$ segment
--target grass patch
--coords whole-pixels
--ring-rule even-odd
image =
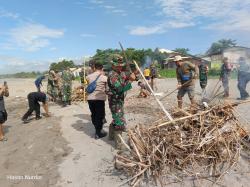
[[[161,69],[158,71],[161,78],[176,78],[176,70],[174,69]],[[210,69],[208,74],[208,78],[213,79],[219,79],[220,75],[220,70],[216,69]],[[231,79],[236,79],[237,77],[237,71],[232,71],[231,74]]]

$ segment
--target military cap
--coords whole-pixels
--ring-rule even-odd
[[[118,54],[114,54],[112,58],[112,62],[111,60],[112,65],[117,66],[126,66],[126,63],[124,63],[123,58],[122,56]]]

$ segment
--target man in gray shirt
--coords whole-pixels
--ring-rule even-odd
[[[8,140],[4,137],[3,126],[3,125],[7,119],[7,113],[5,107],[4,100],[4,96],[7,97],[9,96],[9,93],[7,83],[5,82],[3,86],[0,86],[0,141],[4,141]]]
[[[244,100],[250,97],[249,96],[249,95],[247,91],[246,90],[247,83],[250,81],[250,64],[248,64],[245,58],[241,57],[239,59],[238,79],[238,88],[240,92],[240,98],[236,98],[240,100]]]

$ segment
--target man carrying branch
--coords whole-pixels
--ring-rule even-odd
[[[183,103],[182,98],[187,92],[191,103],[191,110],[192,110],[195,104],[194,94],[195,88],[195,80],[198,76],[198,68],[193,64],[189,62],[183,61],[183,58],[180,56],[175,56],[174,60],[176,64],[177,68],[176,67],[176,72],[178,83],[177,87],[178,89],[178,93],[177,97],[178,101],[178,107],[181,108]]]

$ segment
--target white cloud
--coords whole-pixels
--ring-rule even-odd
[[[17,13],[13,13],[5,10],[4,9],[0,9],[0,18],[3,17],[15,19],[19,18],[19,15]]]
[[[108,11],[107,12],[111,13],[118,14],[121,16],[127,16],[127,14],[125,10],[121,9],[116,6],[108,4],[107,3],[107,2],[100,0],[90,0],[91,3],[96,5],[99,6],[99,7],[104,9]]]
[[[52,47],[51,46],[50,51],[56,51],[58,49],[56,47]]]
[[[115,7],[113,6],[107,5],[102,6],[107,9],[115,9]]]
[[[159,25],[159,26],[148,27],[140,26],[133,28],[130,29],[130,34],[133,35],[145,35],[156,34],[160,34],[164,32],[165,32],[165,27],[163,25]]]
[[[114,13],[125,13],[125,11],[120,9],[116,9],[111,11]]]
[[[160,24],[152,26],[145,27],[145,26],[130,27],[129,29],[130,31],[128,32],[132,35],[137,35],[142,36],[156,34],[160,34],[164,33],[170,28],[176,28],[174,29],[181,28],[191,26],[193,26],[193,23],[189,23],[179,22],[170,21],[168,22],[160,23]]]
[[[96,35],[92,34],[84,33],[79,36],[83,37],[96,37]]]
[[[84,5],[86,3],[79,1],[74,3],[77,5]]]
[[[26,59],[14,56],[10,56],[2,55],[0,53],[0,74],[10,74],[20,72],[42,71],[45,71],[49,69],[50,64],[54,62],[58,62],[65,59],[68,60],[72,60],[75,64],[80,65],[85,61],[89,59],[92,55],[86,55],[83,57],[63,57],[45,60],[36,60]]]
[[[199,19],[202,19],[213,24],[208,24],[208,27],[214,28],[210,26],[216,26],[215,30],[216,29],[221,29],[225,31],[233,31],[250,30],[250,24],[249,20],[250,12],[250,0],[211,0],[207,1],[203,0],[155,0],[157,4],[161,7],[162,11],[167,19],[172,19],[177,22],[189,23],[190,22],[194,23],[195,25],[199,25]]]
[[[89,2],[96,4],[102,4],[105,3],[101,0],[92,0]]]
[[[213,29],[219,31],[230,32],[234,31],[241,32],[250,32],[250,23],[249,19],[250,15],[250,0],[155,0],[156,5],[158,5],[161,11],[157,13],[162,17],[162,21],[152,26],[142,26],[134,27],[130,30],[130,34],[142,35],[157,34],[165,32],[169,29],[174,29],[188,27],[193,26],[197,26],[201,28],[206,28]]]
[[[0,65],[1,63],[0,70],[0,74],[4,74],[22,72],[39,71],[43,71],[47,70],[51,62],[47,61],[43,61],[31,60],[21,58],[10,56],[0,55]]]
[[[36,51],[40,49],[50,45],[50,39],[63,37],[61,36],[65,35],[63,30],[56,29],[52,29],[45,26],[45,25],[33,23],[26,23],[25,25],[10,30],[10,41],[14,47],[15,46],[16,46],[24,50],[29,51]]]

